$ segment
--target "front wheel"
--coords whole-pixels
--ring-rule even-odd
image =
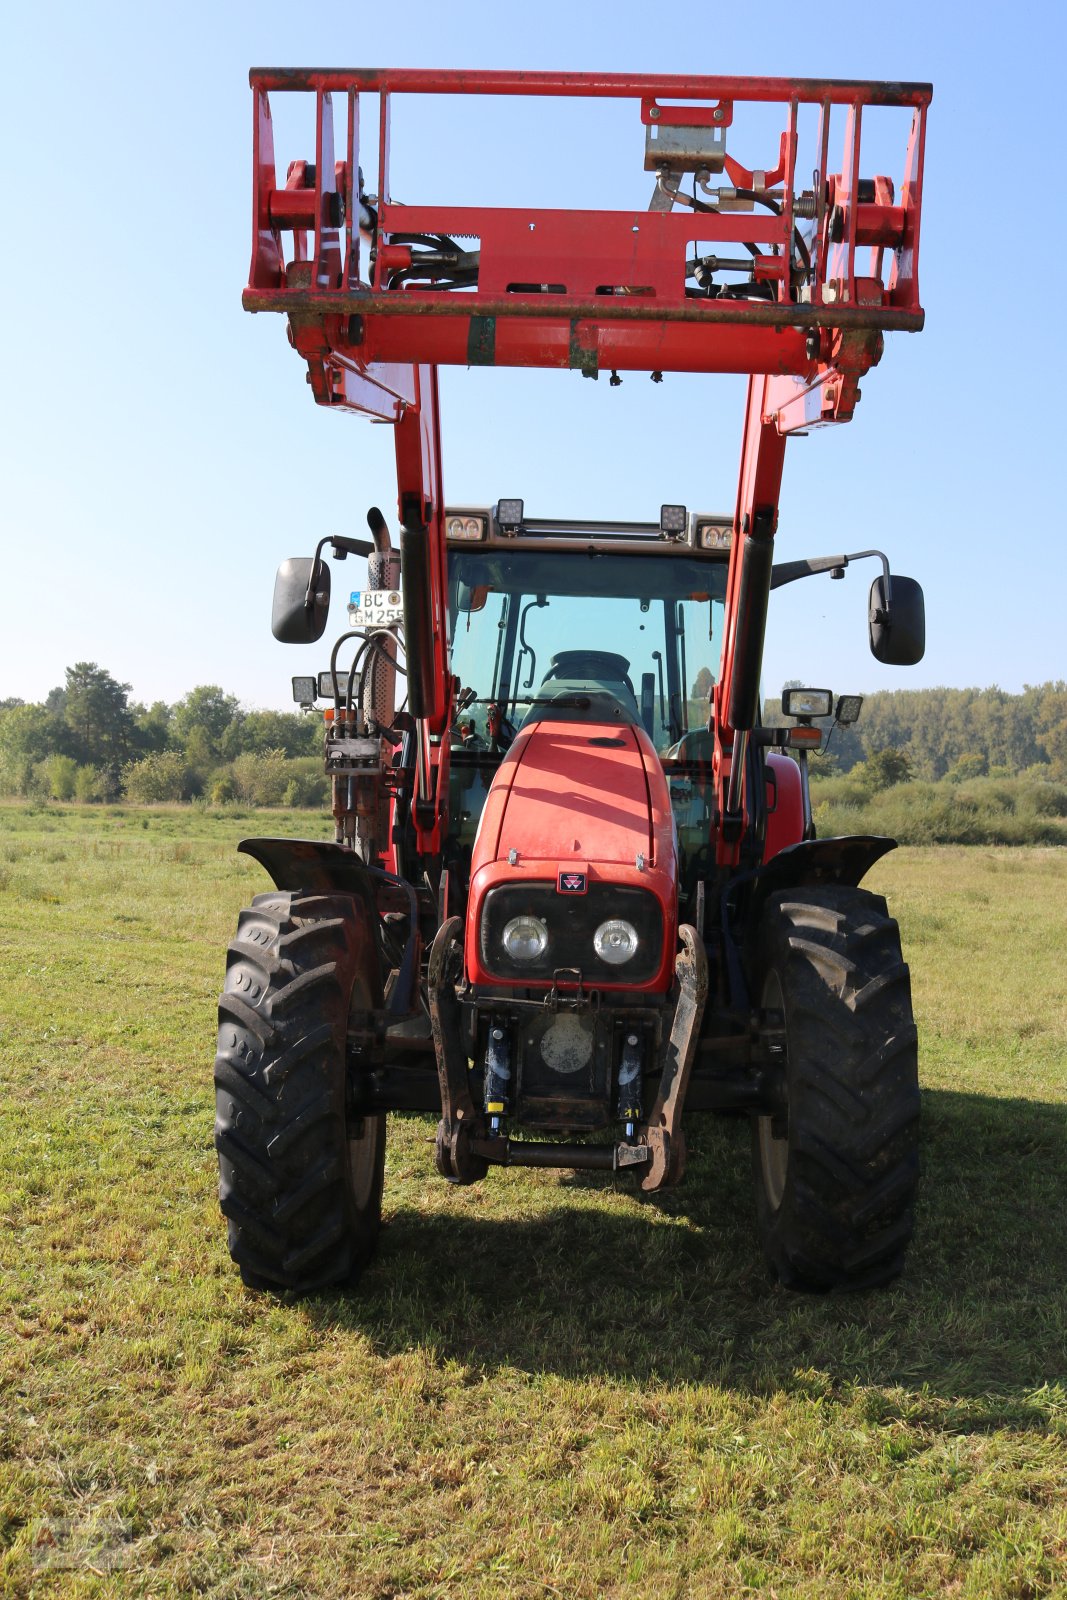
[[[219,1003],[215,1141],[219,1159],[221,1208],[227,1219],[230,1252],[248,1286],[305,1292],[353,1279],[374,1250],[380,1219],[385,1147],[385,1116],[356,1117],[350,1109],[346,1048],[351,1020],[381,1003],[380,964],[364,905],[352,895],[275,892],[260,894],[240,916],[236,937],[229,947],[225,988]]]
[[[768,1071],[777,1113],[753,1119],[753,1157],[758,1216],[764,1250],[773,1271],[787,1286],[808,1290],[861,1289],[887,1282],[900,1272],[913,1229],[913,1210],[918,1177],[918,1113],[917,1037],[912,1015],[909,973],[901,954],[899,931],[882,898],[855,887],[821,886],[778,892],[763,907],[756,972],[764,1024],[771,1047]]]

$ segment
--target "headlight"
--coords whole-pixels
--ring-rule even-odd
[[[478,948],[482,970],[494,980],[525,986],[551,982],[554,971],[582,972],[583,984],[632,988],[648,984],[658,973],[663,957],[665,928],[662,909],[654,894],[646,889],[590,880],[585,895],[559,895],[555,879],[498,883],[485,894],[479,919]]]
[[[529,915],[521,915],[510,920],[502,930],[501,941],[506,952],[511,959],[518,962],[534,962],[544,953],[548,944],[547,927],[538,919]]]
[[[620,965],[630,960],[637,952],[639,941],[637,931],[630,922],[622,919],[610,919],[597,928],[593,941],[594,950],[600,959],[612,965]]]

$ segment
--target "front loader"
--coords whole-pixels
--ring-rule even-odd
[[[381,1208],[387,1112],[434,1114],[437,1171],[454,1185],[485,1181],[495,1166],[532,1166],[612,1172],[650,1194],[682,1180],[687,1112],[721,1110],[750,1118],[758,1224],[765,1256],[782,1283],[813,1290],[879,1285],[900,1271],[913,1226],[919,1097],[908,971],[885,900],[859,886],[892,839],[815,837],[806,764],[827,720],[855,721],[859,697],[787,690],[784,727],[761,724],[760,672],[770,593],[780,585],[876,561],[868,607],[871,650],[882,663],[914,664],[925,648],[922,591],[875,550],[775,562],[778,498],[788,437],[849,420],[888,331],[922,328],[917,276],[927,84],[366,70],[254,71],[254,243],[246,309],[283,313],[317,403],[391,425],[397,453],[397,525],[372,507],[367,539],[343,528],[278,571],[274,636],[304,645],[323,638],[331,605],[331,557],[367,556],[367,576],[318,675],[293,679],[295,700],[322,713],[334,822],[333,840],[245,839],[273,884],[241,914],[220,1003],[216,1140],[231,1253],[249,1285],[306,1292],[353,1279],[373,1250]],[[437,369],[442,365],[553,367],[582,374],[748,373],[740,468],[733,508],[710,513],[665,502],[652,517],[624,522],[532,515],[522,497],[449,505],[443,487]],[[546,97],[634,103],[634,169],[644,197],[633,211],[488,208],[394,201],[390,189],[391,111],[407,96]],[[271,96],[300,95],[314,111],[314,160],[294,160],[280,182],[273,149]],[[862,132],[873,111],[908,123],[902,179],[866,173]],[[361,138],[376,160],[376,191],[363,178]]]

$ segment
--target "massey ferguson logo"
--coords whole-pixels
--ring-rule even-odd
[[[558,893],[584,894],[587,889],[587,874],[576,872],[560,872],[558,882]]]

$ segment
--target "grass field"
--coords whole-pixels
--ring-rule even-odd
[[[755,1245],[745,1125],[693,1118],[687,1184],[667,1199],[643,1201],[622,1181],[502,1171],[471,1190],[453,1190],[432,1175],[428,1120],[392,1123],[382,1247],[359,1292],[290,1303],[244,1291],[229,1261],[215,1194],[211,1081],[215,1002],[237,909],[266,882],[232,847],[243,832],[320,831],[306,816],[0,809],[0,1593],[12,1595],[615,1597],[1030,1597],[1067,1593],[1067,850],[911,849],[886,858],[870,877],[902,922],[922,1039],[925,1174],[918,1233],[905,1276],[893,1289],[854,1298],[796,1298],[768,1284]]]

